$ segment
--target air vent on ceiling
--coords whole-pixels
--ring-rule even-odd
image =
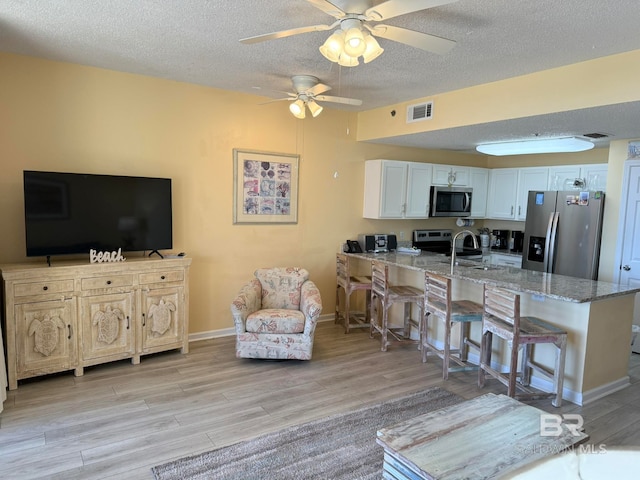
[[[433,102],[427,102],[425,103],[415,104],[407,107],[407,123],[410,123],[424,120],[431,119],[433,114]]]
[[[584,137],[592,138],[593,139],[597,139],[609,137],[609,135],[608,134],[598,133],[591,133],[587,134],[583,134]]]

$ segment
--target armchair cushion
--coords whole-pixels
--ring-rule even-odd
[[[246,331],[253,333],[269,333],[280,334],[303,333],[305,324],[305,315],[300,310],[276,309],[264,309],[253,313],[248,316],[246,322]]]
[[[308,280],[309,274],[307,270],[295,267],[287,267],[285,268],[279,268],[259,269],[255,271],[255,277],[260,281],[262,288],[262,308],[267,309],[278,308],[283,309],[298,310],[300,307],[300,299],[301,295],[300,290],[303,283]]]

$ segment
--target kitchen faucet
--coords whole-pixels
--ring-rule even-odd
[[[479,248],[478,244],[477,239],[474,233],[469,230],[462,230],[457,232],[453,238],[452,244],[451,261],[451,274],[453,275],[454,268],[456,255],[456,241],[459,236],[463,234],[468,234],[472,236],[474,250]]]

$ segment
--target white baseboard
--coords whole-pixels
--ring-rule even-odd
[[[193,333],[189,334],[189,342],[198,341],[235,335],[235,327],[229,327],[229,328]],[[319,322],[332,321],[334,320],[335,316],[334,314],[326,314],[320,316],[318,320]]]

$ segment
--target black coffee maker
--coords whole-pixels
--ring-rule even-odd
[[[509,238],[510,240],[509,230],[493,230],[492,233],[495,240],[494,246],[491,248],[497,250],[507,250],[509,247]]]
[[[524,232],[520,231],[512,231],[511,234],[512,241],[512,245],[511,252],[516,253],[522,253],[523,251]]]

